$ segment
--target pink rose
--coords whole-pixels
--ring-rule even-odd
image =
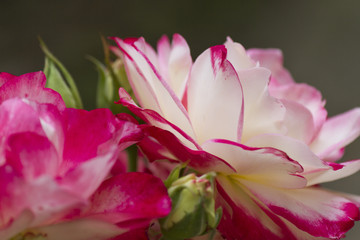
[[[18,76],[0,72],[0,239],[35,237],[54,240],[59,239],[108,239],[148,225],[152,219],[164,216],[170,211],[170,201],[165,187],[159,179],[151,175],[140,173],[121,174],[107,178],[120,150],[137,141],[142,134],[138,127],[133,123],[119,120],[107,109],[98,109],[91,111],[66,108],[61,96],[53,90],[44,88],[46,79],[43,73],[37,72]]]
[[[165,36],[159,41],[157,54],[143,39],[124,39],[114,38],[121,51],[128,78],[140,107],[130,97],[123,89],[119,90],[121,104],[126,106],[150,125],[143,130],[147,137],[139,144],[149,160],[166,159],[186,162],[200,173],[215,171],[217,175],[217,204],[223,207],[224,213],[218,229],[226,239],[331,239],[343,237],[359,218],[359,197],[331,191],[318,187],[317,184],[342,178],[357,172],[360,167],[360,161],[356,160],[343,163],[333,163],[342,155],[343,147],[359,136],[360,126],[360,109],[355,109],[342,115],[327,119],[323,101],[319,92],[308,85],[295,83],[288,72],[283,68],[281,52],[277,50],[245,50],[241,45],[228,38],[225,44],[212,47],[203,53],[192,63],[187,42],[179,35],[175,34],[171,45]]]

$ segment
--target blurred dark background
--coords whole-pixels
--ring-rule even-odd
[[[179,33],[184,36],[191,48],[193,59],[209,46],[224,43],[226,35],[243,44],[245,48],[281,48],[284,54],[285,64],[297,82],[305,82],[316,87],[322,91],[330,116],[360,105],[359,89],[360,85],[360,1],[341,1],[329,0],[307,1],[271,1],[263,0],[241,1],[202,1],[198,0],[164,1],[134,0],[130,1],[100,0],[57,1],[41,0],[1,0],[0,5],[0,70],[18,75],[28,72],[43,70],[44,57],[38,43],[37,36],[41,36],[49,48],[65,65],[76,80],[86,108],[91,109],[95,107],[95,94],[97,75],[93,65],[84,56],[90,55],[102,60],[103,56],[100,34],[107,36],[132,37],[142,36],[154,46],[161,35],[166,34],[170,37],[174,33]],[[360,172],[356,175],[326,186],[360,195]],[[360,159],[360,141],[356,141],[347,150],[345,159]],[[356,240],[360,238],[360,223],[348,235],[348,239]]]

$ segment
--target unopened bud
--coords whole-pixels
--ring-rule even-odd
[[[173,239],[175,240],[186,239],[204,234],[211,229],[216,228],[219,217],[215,210],[214,189],[214,181],[215,173],[209,173],[199,177],[194,174],[189,174],[174,181],[168,189],[169,195],[172,200],[172,210],[166,218],[160,220],[161,228],[165,239]]]

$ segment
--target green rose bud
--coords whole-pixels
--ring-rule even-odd
[[[186,239],[205,234],[210,230],[216,228],[218,223],[221,210],[215,211],[214,188],[214,181],[215,173],[209,173],[199,177],[194,174],[190,174],[173,181],[171,185],[168,189],[168,193],[172,200],[172,210],[168,216],[160,220],[160,223],[164,239],[170,239],[177,240]]]

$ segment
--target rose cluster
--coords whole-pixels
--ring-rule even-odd
[[[276,49],[247,49],[228,38],[224,44],[211,47],[205,51],[193,62],[188,45],[182,36],[175,34],[171,43],[165,35],[159,40],[156,52],[143,38],[113,39],[116,45],[109,47],[118,59],[106,67],[97,63],[103,77],[98,90],[98,103],[111,103],[115,100],[119,107],[100,108],[90,111],[65,106],[71,99],[60,90],[47,88],[45,74],[38,72],[16,76],[6,73],[0,74],[0,239],[20,240],[71,239],[91,240],[112,239],[157,239],[170,240],[193,239],[245,239],[254,240],[273,239],[286,240],[290,239],[311,240],[343,238],[359,218],[360,196],[328,190],[318,185],[352,175],[360,169],[360,159],[337,163],[343,156],[345,147],[360,135],[360,107],[333,117],[328,117],[321,93],[313,87],[303,83],[296,83],[283,65],[282,52]],[[119,96],[112,96],[113,90],[118,91]],[[125,114],[124,106],[131,111]],[[111,81],[120,76],[121,81]],[[126,169],[137,170],[130,173]]]

